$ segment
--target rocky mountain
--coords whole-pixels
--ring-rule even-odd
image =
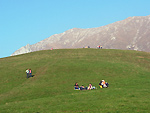
[[[148,16],[144,16],[130,17],[124,20],[120,21],[104,26],[96,28],[90,28],[86,29],[74,28],[66,31],[60,34],[55,34],[35,44],[31,45],[27,45],[23,47],[22,47],[13,53],[12,55],[24,54],[25,53],[42,50],[47,50],[52,48],[56,49],[69,48],[82,48],[88,46],[92,48],[97,48],[98,44],[99,45],[103,46],[103,48],[108,49],[124,49],[122,50],[129,49],[150,52],[150,15]]]

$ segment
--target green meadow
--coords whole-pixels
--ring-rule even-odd
[[[82,49],[67,49],[47,50],[35,52],[30,53],[21,55],[4,58],[0,58],[0,113],[63,113],[61,112],[70,113],[82,113],[80,112],[89,113],[146,113],[150,112],[150,57],[150,53],[138,51],[126,50],[102,49],[98,49],[84,48]],[[94,86],[98,88],[94,90],[83,90],[85,91],[74,90],[74,85],[76,81],[80,85],[88,86],[90,82]],[[99,82],[103,79],[109,83],[109,88],[99,88]],[[32,73],[34,77],[26,79],[25,69],[32,68]]]

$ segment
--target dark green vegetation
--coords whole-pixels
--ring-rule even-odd
[[[137,112],[141,113],[148,113],[150,110],[150,67],[150,53],[136,51],[124,50],[117,50],[95,49],[63,49],[61,50],[52,50],[42,51],[16,56],[5,58],[0,58],[0,113],[51,113],[68,112],[66,113],[74,112],[97,113],[133,113]],[[74,90],[74,85],[76,81],[80,85],[84,84],[86,86],[90,83],[97,87],[97,90],[77,91]],[[99,81],[103,79],[109,82],[110,86],[111,87],[102,89],[98,88]],[[25,71],[27,68],[31,68],[33,72],[34,77],[27,79]]]

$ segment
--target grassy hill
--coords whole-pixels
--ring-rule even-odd
[[[64,112],[68,113],[73,112],[98,113],[133,113],[137,112],[148,113],[150,110],[150,86],[150,53],[136,51],[124,50],[91,49],[60,49],[56,50],[48,50],[35,52],[27,54],[21,55],[5,58],[0,58],[0,113],[57,113]],[[74,85],[76,81],[80,85],[84,84],[86,86],[91,83],[98,88],[96,90],[78,91],[74,90]],[[109,83],[111,87],[100,89],[98,87],[99,81],[103,79]],[[33,72],[34,77],[27,79],[25,71],[27,68],[31,68]]]

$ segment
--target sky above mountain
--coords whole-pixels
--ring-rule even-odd
[[[52,35],[62,33],[67,30],[74,28],[92,28],[104,26],[115,22],[123,20],[129,17],[138,16],[145,16],[150,15],[150,10],[149,3],[150,5],[150,0],[103,0],[105,1],[99,0],[0,0],[0,58],[7,57],[20,48],[28,44],[32,45],[42,40],[51,36]]]

